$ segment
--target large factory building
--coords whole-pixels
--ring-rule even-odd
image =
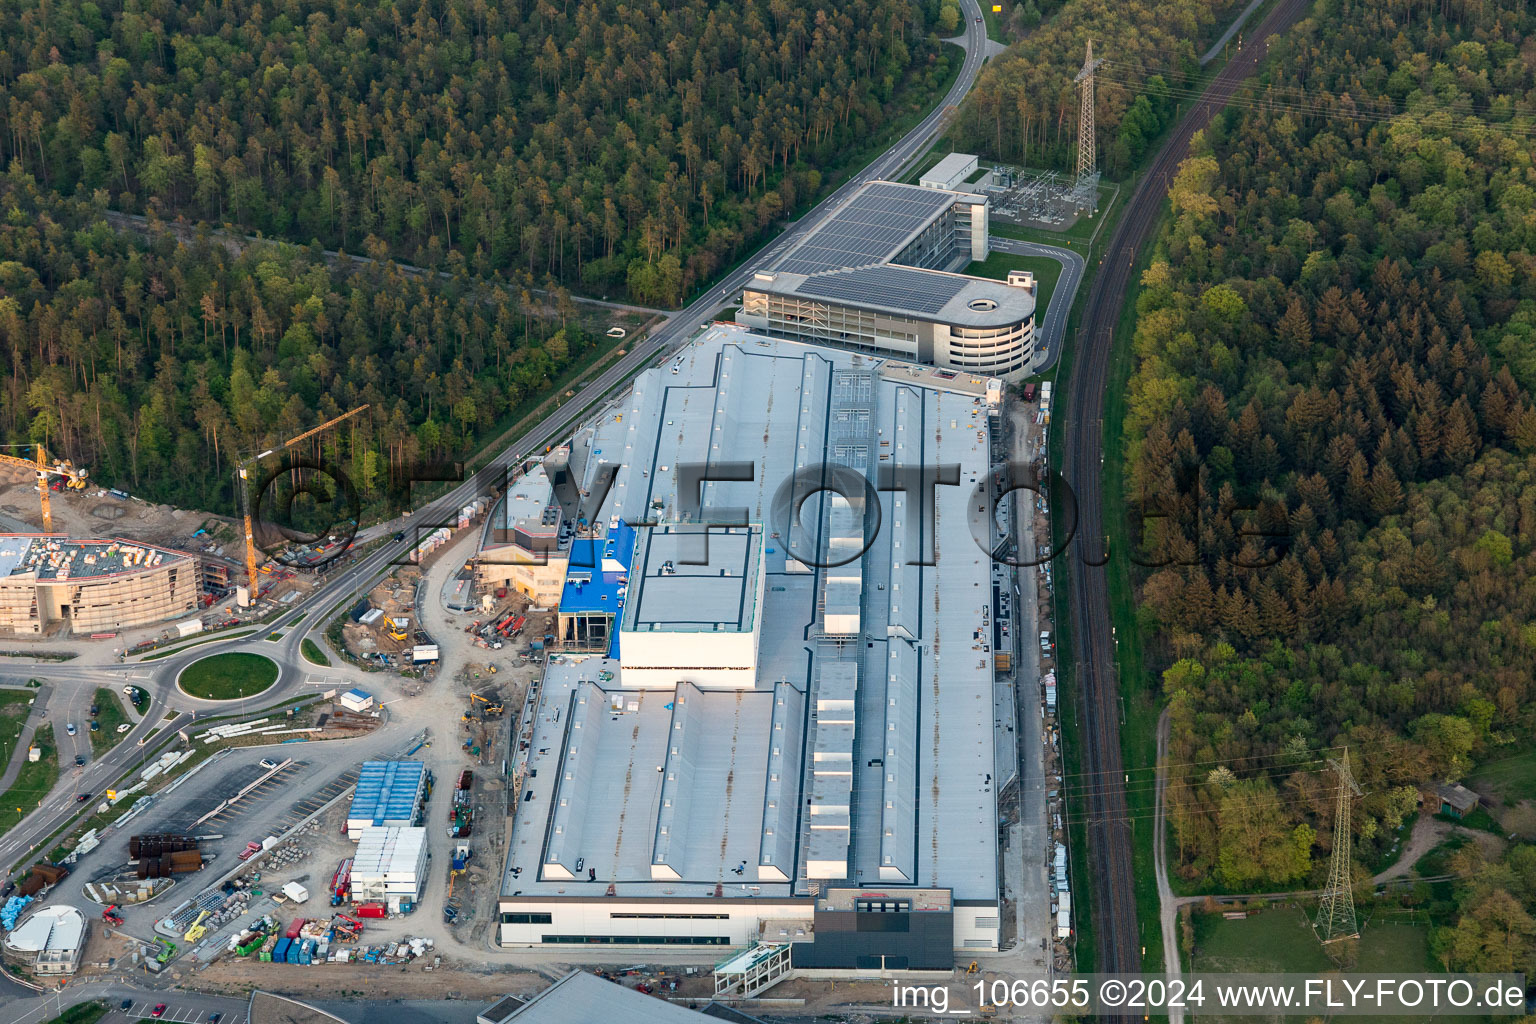
[[[997,779],[1007,777],[1009,755],[995,735],[998,693],[989,646],[990,560],[969,526],[978,491],[987,487],[992,416],[1001,397],[1001,381],[716,326],[665,367],[650,370],[573,439],[567,467],[594,505],[571,547],[561,629],[536,698],[513,747],[514,823],[499,902],[502,945],[746,946],[758,942],[800,969],[949,968],[956,952],[999,947]],[[881,470],[957,463],[961,485],[936,487],[932,500],[898,491],[813,495],[791,526],[775,509],[782,483],[826,464],[873,482]],[[699,463],[721,468],[691,501],[682,483]]]
[[[118,631],[160,622],[196,611],[201,587],[196,558],[187,553],[125,540],[71,539],[54,535],[19,535],[0,535],[0,633],[35,635],[58,631],[80,634]]]

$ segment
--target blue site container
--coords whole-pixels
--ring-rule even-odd
[[[272,963],[283,963],[287,962],[287,954],[288,950],[292,944],[292,940],[285,937],[278,940],[272,952]]]
[[[313,950],[315,947],[315,939],[305,939],[300,947],[299,962],[302,965],[311,965],[313,961]]]

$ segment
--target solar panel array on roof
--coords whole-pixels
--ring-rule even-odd
[[[804,295],[853,301],[858,303],[935,315],[969,283],[968,279],[893,266],[873,266],[846,273],[821,275],[809,278],[796,290]]]
[[[881,182],[870,184],[783,258],[774,269],[788,273],[809,274],[877,263],[890,258],[910,235],[954,203],[954,196],[947,193]]]

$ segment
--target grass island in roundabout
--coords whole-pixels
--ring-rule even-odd
[[[270,688],[278,679],[280,669],[274,661],[260,654],[236,652],[212,655],[194,662],[182,671],[177,680],[178,688],[191,696],[209,700],[234,700],[252,697]]]

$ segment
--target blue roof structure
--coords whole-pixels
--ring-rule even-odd
[[[570,614],[597,613],[619,616],[628,584],[628,575],[635,548],[636,539],[634,528],[620,521],[604,538],[581,538],[572,542],[560,606],[561,612]]]
[[[348,691],[347,696],[349,696],[359,700],[366,700],[371,698],[371,695],[356,688],[354,688]]]
[[[425,766],[419,762],[393,761],[369,761],[362,765],[350,808],[347,816],[349,823],[368,820],[375,826],[403,822],[407,824],[413,819],[419,794],[424,786]]]

